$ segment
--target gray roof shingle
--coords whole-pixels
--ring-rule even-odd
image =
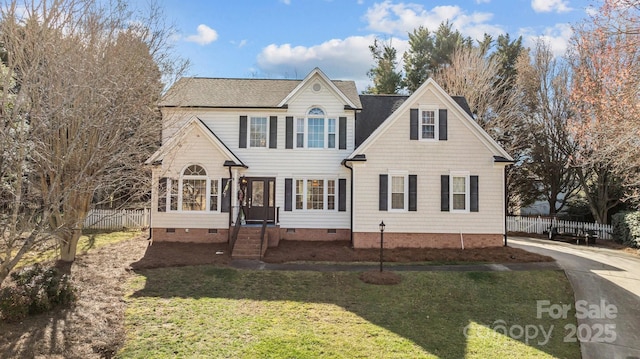
[[[189,77],[178,80],[167,92],[159,103],[159,107],[208,107],[231,108],[276,108],[303,80],[263,79],[246,79],[212,78]],[[332,80],[333,84],[358,108],[362,107],[354,81],[348,81]]]

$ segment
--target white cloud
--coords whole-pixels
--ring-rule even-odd
[[[244,39],[240,41],[230,41],[231,44],[236,46],[237,48],[241,48],[245,46],[248,42],[248,40]]]
[[[189,35],[184,39],[189,42],[194,42],[200,45],[206,45],[211,43],[217,40],[219,34],[215,30],[204,24],[200,24],[197,28],[197,35]]]
[[[539,13],[544,12],[556,12],[560,13],[564,12],[568,12],[572,10],[568,5],[568,0],[531,0],[531,6],[534,11]]]
[[[475,0],[476,4],[489,3],[492,1],[490,0]]]
[[[542,35],[538,34],[531,28],[524,28],[519,30],[520,34],[523,38],[523,44],[525,47],[534,48],[537,40],[542,39],[545,43],[549,44],[552,52],[556,56],[564,56],[566,53],[570,39],[573,34],[572,26],[567,23],[560,23],[545,29]]]
[[[451,24],[465,36],[470,36],[475,39],[482,39],[484,32],[496,36],[505,32],[501,26],[488,23],[493,17],[493,13],[481,12],[468,13],[458,6],[436,6],[429,10],[420,4],[410,3],[394,3],[390,0],[386,0],[370,7],[364,16],[368,29],[381,33],[392,34],[403,36],[420,26],[423,26],[434,32],[441,23],[448,20]]]
[[[375,38],[374,34],[366,36],[354,36],[343,39],[333,39],[317,45],[309,46],[293,46],[289,44],[278,45],[272,44],[264,48],[258,56],[257,63],[260,70],[268,76],[281,76],[287,78],[304,78],[314,67],[320,67],[331,79],[348,79],[355,80],[359,90],[364,90],[369,83],[367,72],[373,65],[373,61],[369,49]],[[407,48],[407,40],[392,38],[392,44],[398,51],[398,61],[402,59],[402,54]]]

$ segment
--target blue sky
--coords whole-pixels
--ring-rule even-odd
[[[191,61],[189,76],[251,78],[303,78],[315,67],[320,67],[330,78],[355,80],[361,92],[369,82],[366,73],[373,63],[368,48],[376,37],[390,41],[398,49],[399,59],[407,46],[407,33],[421,24],[431,30],[447,19],[464,35],[480,39],[485,32],[495,36],[509,32],[512,38],[522,35],[525,45],[530,45],[539,37],[544,37],[551,45],[556,54],[563,54],[572,33],[571,25],[587,17],[588,6],[594,4],[588,0],[471,0],[445,1],[355,0],[267,0],[193,1],[165,0],[160,2],[169,21],[176,25],[175,48],[184,57]]]

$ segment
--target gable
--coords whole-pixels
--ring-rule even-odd
[[[455,142],[459,148],[456,152],[465,151],[465,147],[469,147],[470,141],[480,144],[480,149],[493,156],[501,157],[507,160],[513,160],[472,118],[466,102],[461,99],[455,99],[450,96],[432,79],[428,79],[420,88],[405,100],[359,145],[348,159],[352,159],[359,155],[365,154],[370,147],[374,145],[383,147],[391,143],[397,143],[406,141],[417,140],[418,111],[423,109],[435,111],[436,128],[443,127],[446,132],[437,134],[433,140],[448,140],[448,137],[453,136],[453,141],[446,144],[450,151]],[[447,121],[452,121],[451,125],[447,125]],[[381,140],[384,144],[380,144]]]
[[[222,161],[219,165],[232,166],[239,166],[246,167],[242,161],[222,142],[208,126],[197,117],[193,117],[184,125],[145,162],[147,164],[163,163],[165,158],[169,157],[173,160],[177,156],[184,155],[185,150],[191,148],[197,148],[191,156],[211,156],[212,148],[218,152]]]
[[[301,102],[308,102],[307,98],[316,98],[316,103],[324,103],[323,101],[333,102],[338,101],[343,107],[342,109],[348,108],[353,109],[359,109],[362,107],[353,81],[332,81],[318,68],[316,68],[308,74],[289,95],[280,102],[279,106],[291,106],[292,103]],[[329,97],[333,97],[333,101],[329,101]],[[342,88],[338,88],[337,84],[340,84]],[[304,100],[299,100],[301,96]]]

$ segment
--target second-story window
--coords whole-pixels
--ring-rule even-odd
[[[307,116],[304,118],[297,118],[296,123],[296,148],[336,148],[336,118],[328,118],[322,109],[318,107],[313,107],[307,112]]]
[[[268,125],[267,117],[251,117],[250,120],[249,143],[250,147],[257,147],[262,148],[267,147]]]

